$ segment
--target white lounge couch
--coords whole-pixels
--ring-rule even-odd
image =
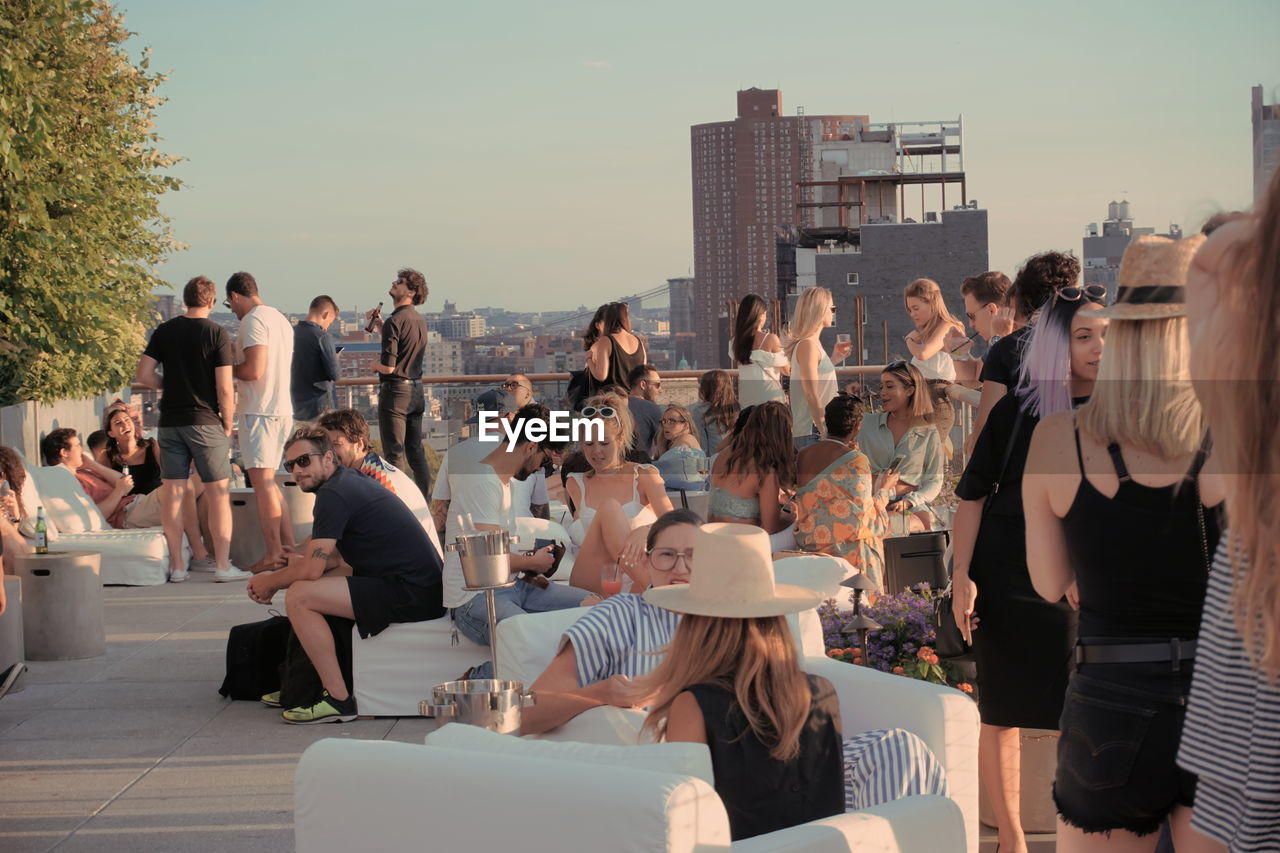
[[[928,743],[947,769],[952,797],[914,797],[730,844],[726,813],[705,772],[689,765],[687,754],[664,772],[648,751],[672,745],[626,747],[622,764],[581,743],[534,743],[495,735],[497,752],[477,749],[478,741],[453,723],[428,736],[425,746],[374,741],[323,740],[307,749],[295,774],[296,849],[302,853],[339,853],[376,838],[379,849],[453,848],[537,851],[583,850],[600,851],[901,851],[905,853],[976,853],[978,842],[977,805],[977,713],[975,704],[957,691],[822,658],[807,658],[805,667],[830,679],[838,689],[845,732],[895,725],[914,732]]]
[[[28,479],[23,490],[24,504],[33,515],[36,507],[44,506],[51,547],[63,550],[89,550],[101,553],[101,580],[104,585],[158,585],[167,582],[168,552],[162,528],[112,529],[98,508],[83,490],[74,474],[62,466],[34,466],[27,464]]]

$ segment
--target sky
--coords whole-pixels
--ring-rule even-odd
[[[161,276],[177,285],[200,273],[222,282],[237,269],[254,273],[266,302],[300,312],[314,295],[327,292],[344,308],[365,310],[381,300],[400,265],[422,269],[431,288],[427,311],[450,299],[463,308],[502,306],[523,311],[593,306],[693,272],[689,126],[735,118],[737,89],[780,88],[786,114],[868,114],[872,122],[963,118],[968,195],[989,211],[991,267],[1012,272],[1024,257],[1045,249],[1080,249],[1086,224],[1104,220],[1108,201],[1129,199],[1137,225],[1197,229],[1208,214],[1252,203],[1250,87],[1261,83],[1268,103],[1280,100],[1280,4],[1272,0],[1081,2],[840,2],[794,4],[737,0],[438,3],[415,1],[120,0],[135,51],[151,47],[153,69],[170,72],[157,122],[163,150],[187,159],[173,170],[187,185],[161,202],[177,238],[190,245],[162,266]]]

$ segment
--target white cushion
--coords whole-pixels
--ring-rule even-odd
[[[96,532],[111,529],[97,506],[88,496],[73,473],[65,467],[59,466],[44,466],[28,470],[35,480],[41,497],[47,518],[52,519],[57,526],[60,533],[75,533]]]
[[[469,668],[488,659],[488,648],[477,645],[459,632],[457,645],[452,644],[452,621],[446,616],[438,619],[411,623],[394,623],[375,636],[362,640],[356,628],[352,628],[352,657],[354,690],[360,714],[372,716],[419,716],[419,701],[431,698],[431,688],[438,684],[456,679]]]
[[[34,526],[36,521],[38,508],[45,506],[44,499],[40,494],[35,479],[31,474],[32,468],[24,463],[24,469],[27,475],[21,489],[22,504],[25,513],[20,523],[19,529],[23,536],[29,539],[35,539]],[[57,540],[59,532],[56,523],[46,514],[46,527],[47,541],[51,543]]]
[[[710,754],[706,744],[680,743],[661,743],[630,746],[610,746],[573,742],[525,739],[495,733],[476,726],[450,723],[427,735],[425,739],[426,746],[453,748],[473,753],[482,752],[521,757],[578,762],[595,766],[614,766],[691,776],[701,779],[714,786]]]
[[[164,584],[167,580],[168,552],[162,529],[156,528],[116,529],[61,535],[58,545],[67,551],[81,549],[99,552],[101,556],[101,582],[105,585],[121,585],[140,586]]]

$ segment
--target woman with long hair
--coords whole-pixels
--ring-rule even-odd
[[[689,410],[701,447],[708,456],[715,454],[734,424],[740,407],[731,374],[726,370],[714,369],[701,374],[698,383],[699,399]],[[780,399],[785,403],[785,396]]]
[[[781,377],[790,374],[790,361],[784,353],[778,336],[767,330],[768,312],[765,301],[757,294],[747,294],[740,302],[736,313],[733,338],[731,344],[731,356],[738,370],[738,400],[742,406],[755,405],[773,400],[785,402],[786,394],[782,387]]]
[[[27,475],[21,459],[13,449],[6,446],[0,446],[0,479],[8,484],[7,490],[0,490],[0,614],[4,609],[3,574],[14,574],[14,559],[18,554],[30,552],[31,548],[23,532],[23,527],[34,521],[34,507],[29,508],[23,496],[24,488],[27,484]]]
[[[587,365],[590,393],[595,394],[611,386],[626,394],[630,391],[629,377],[633,369],[647,362],[647,349],[643,340],[632,332],[628,305],[624,302],[615,302],[603,307],[597,313],[599,320],[595,320],[584,334],[584,344],[591,340],[587,348]]]
[[[825,435],[823,416],[825,404],[837,394],[836,372],[831,358],[845,358],[851,351],[851,344],[837,344],[830,358],[820,342],[821,331],[836,324],[835,306],[830,291],[823,287],[812,287],[805,290],[797,300],[794,318],[788,327],[785,351],[793,367],[790,399],[793,422],[792,431],[796,449],[802,449]]]
[[[1280,408],[1280,174],[1277,170],[1254,216],[1234,218],[1214,229],[1196,256],[1187,283],[1193,378],[1214,438],[1214,454],[1226,494],[1227,528],[1220,541],[1209,580],[1188,711],[1178,759],[1182,767],[1198,775],[1192,826],[1234,853],[1273,850],[1280,835],[1280,756],[1274,733],[1280,730],[1280,446],[1273,421]]]
[[[1071,410],[1087,401],[1097,377],[1107,321],[1092,314],[1105,301],[1105,287],[1065,288],[1054,295],[1028,339],[1017,390],[996,402],[955,493],[961,499],[954,521],[953,608],[957,624],[975,650],[982,689],[978,697],[982,725],[979,742],[979,773],[995,812],[1002,850],[1025,853],[1027,844],[1020,821],[1020,728],[1057,730],[1075,642],[1075,612],[1066,601],[1047,602],[1036,593],[1028,571],[1021,485],[1032,434],[1039,419]],[[982,630],[974,630],[981,615]]]
[[[1212,848],[1189,827],[1196,777],[1174,765],[1189,692],[1211,558],[1219,539],[1216,508],[1225,496],[1221,480],[1205,474],[1207,440],[1204,414],[1192,387],[1185,307],[1185,274],[1202,235],[1179,241],[1145,235],[1131,243],[1122,260],[1116,304],[1093,313],[1110,319],[1106,350],[1091,398],[1078,412],[1064,411],[1041,419],[1034,432],[1022,483],[1030,577],[1036,591],[1047,601],[1058,602],[1075,585],[1080,607],[1075,662],[1061,714],[1054,796],[1059,815],[1057,838],[1059,851],[1153,850],[1160,827],[1168,820],[1179,853]]]
[[[707,456],[698,440],[691,414],[685,407],[670,403],[663,412],[660,423],[661,431],[656,442],[658,457],[654,462],[668,490],[703,491],[706,485]]]
[[[760,528],[736,524],[708,524],[694,531],[695,566],[688,583],[654,588],[643,593],[646,602],[682,615],[662,663],[635,684],[636,703],[651,707],[643,729],[668,742],[704,743],[709,747],[716,790],[728,814],[731,837],[734,841],[913,794],[947,794],[947,785],[933,755],[918,737],[902,730],[877,730],[842,739],[839,701],[829,680],[803,672],[786,616],[816,607],[823,594],[803,587],[776,584],[769,543]]]
[[[897,463],[898,484],[894,487],[896,493],[887,508],[890,513],[915,513],[906,524],[916,531],[932,526],[933,516],[927,505],[940,494],[943,478],[943,458],[938,431],[928,422],[933,410],[925,380],[917,368],[905,360],[888,364],[881,376],[880,399],[883,411],[864,415],[857,437],[859,446],[869,459],[874,473],[879,475]]]
[[[947,395],[947,387],[956,380],[957,374],[953,356],[970,345],[963,325],[950,314],[937,283],[927,278],[918,278],[904,288],[904,306],[915,327],[904,339],[912,356],[911,363],[919,369],[930,389],[933,412],[930,420],[938,430],[945,451],[949,452],[949,435],[955,419],[953,407]]]
[[[887,503],[896,496],[897,473],[880,474],[879,482],[874,482],[869,459],[859,448],[856,438],[863,419],[863,408],[859,398],[841,392],[826,407],[827,437],[801,451],[797,459],[798,485],[795,501],[797,515],[796,544],[799,549],[842,557],[882,589],[884,563],[882,538],[888,529]]]
[[[794,516],[784,505],[784,496],[795,486],[796,470],[790,417],[785,406],[778,402],[772,401],[754,407],[742,428],[733,438],[725,451],[717,455],[712,468],[708,511],[709,521],[742,523],[760,526],[773,537],[774,550],[786,550],[793,547],[794,540],[789,530],[794,523]]]
[[[574,519],[567,529],[577,549],[570,584],[597,593],[601,592],[601,567],[618,562],[632,581],[633,588],[643,589],[648,583],[648,574],[641,560],[648,526],[660,515],[673,509],[661,477],[654,466],[629,462],[625,459],[633,438],[633,424],[625,398],[611,393],[588,399],[582,411],[584,418],[598,418],[603,424],[603,437],[592,435],[581,443],[581,450],[591,470],[567,474],[565,490],[574,507]]]

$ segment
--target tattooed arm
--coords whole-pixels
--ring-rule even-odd
[[[332,539],[309,539],[298,547],[290,557],[285,568],[257,573],[248,581],[248,595],[259,604],[269,604],[277,591],[286,588],[296,581],[319,579],[327,568],[337,564],[339,557],[336,547],[336,541]]]

